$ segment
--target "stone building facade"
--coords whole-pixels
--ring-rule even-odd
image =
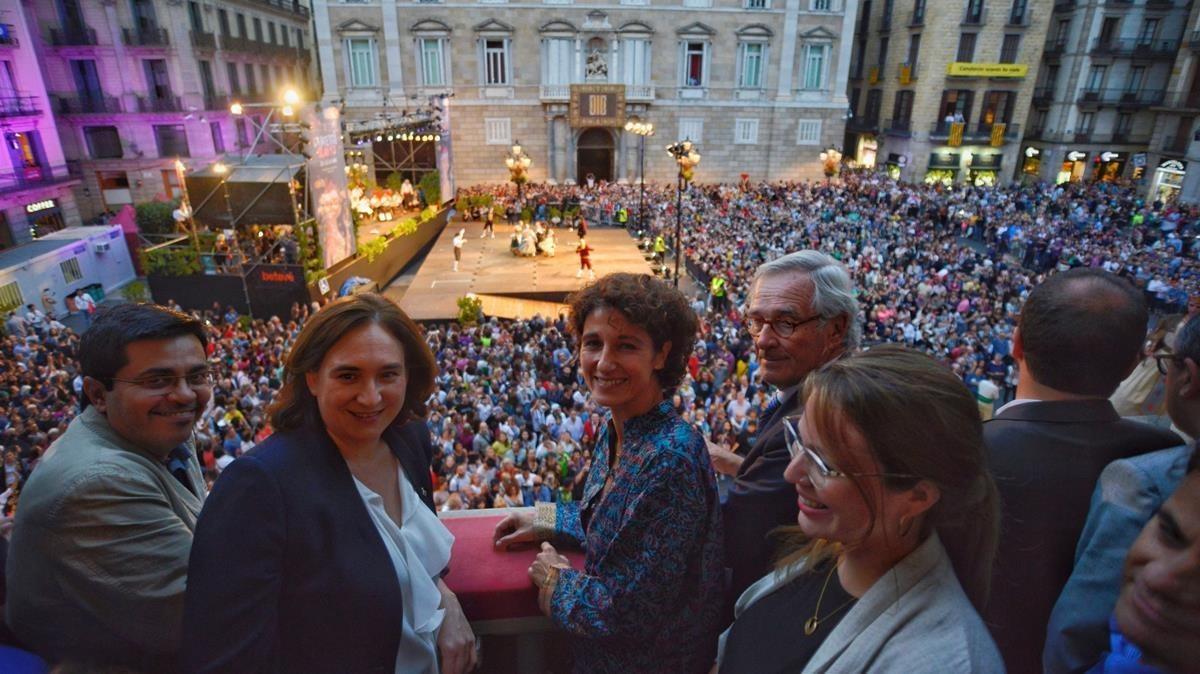
[[[75,193],[84,219],[129,204],[182,194],[174,164],[179,159],[190,169],[252,145],[254,125],[229,113],[234,99],[246,103],[277,100],[286,87],[295,87],[313,96],[311,15],[306,0],[26,0],[23,4],[66,156],[78,165],[81,181]]]
[[[636,181],[642,173],[641,139],[620,126],[625,120],[651,121],[656,133],[645,141],[644,174],[648,180],[669,181],[676,176],[676,164],[663,148],[674,140],[692,139],[703,155],[694,175],[701,181],[736,181],[744,172],[754,181],[821,177],[820,151],[841,141],[847,104],[846,87],[856,0],[624,0],[587,4],[563,0],[513,2],[480,0],[331,2],[314,0],[314,17],[325,102],[343,104],[349,129],[363,122],[385,123],[434,100],[446,101],[449,145],[447,167],[459,186],[508,180],[504,159],[517,141],[531,159],[530,180],[563,183],[583,181],[590,173],[596,180]],[[376,156],[394,151],[386,138],[367,146]]]
[[[1054,182],[1127,179],[1145,181],[1155,170],[1147,151],[1159,157],[1163,152],[1181,157],[1187,148],[1188,130],[1179,137],[1179,120],[1200,110],[1200,96],[1189,100],[1194,58],[1187,47],[1191,3],[1166,0],[1056,0],[1046,35],[1044,64],[1038,80],[1025,139],[1026,175]]]
[[[6,151],[0,154],[0,250],[13,247],[65,227],[80,224],[80,215],[71,189],[79,183],[77,167],[66,161],[39,64],[36,36],[18,2],[0,4],[0,118]],[[8,306],[4,297],[0,297],[0,305]]]
[[[866,165],[885,165],[894,176],[911,181],[969,181],[976,184],[1007,182],[1019,167],[1021,136],[1032,99],[1052,1],[1048,0],[865,0],[855,33],[855,52],[851,64],[849,97],[854,114],[848,126],[847,155]]]

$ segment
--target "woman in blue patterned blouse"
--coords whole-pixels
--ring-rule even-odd
[[[582,546],[586,553],[583,569],[576,569],[546,541],[529,572],[543,612],[574,637],[574,672],[664,673],[707,672],[714,659],[723,581],[722,536],[714,475],[702,435],[677,416],[663,392],[680,382],[695,341],[698,321],[681,293],[649,275],[611,274],[571,297],[570,327],[578,339],[578,355],[582,373],[594,401],[610,411],[599,437],[582,499],[576,503],[539,503],[536,511],[510,515],[496,526],[496,546],[549,540]]]

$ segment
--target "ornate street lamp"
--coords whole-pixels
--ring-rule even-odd
[[[675,260],[674,285],[678,289],[680,261],[683,253],[681,240],[682,208],[682,193],[684,189],[694,176],[694,167],[698,165],[701,159],[700,153],[689,138],[669,145],[666,149],[668,153],[675,161],[678,167],[677,198],[677,213],[675,235]]]
[[[818,155],[823,165],[823,170],[828,182],[838,173],[843,155],[839,149],[831,146]]]
[[[522,201],[522,186],[528,179],[528,170],[532,163],[531,159],[523,150],[518,140],[511,148],[509,153],[505,159],[505,163],[510,173],[510,180],[517,186],[518,198],[518,202]]]
[[[647,137],[654,135],[654,126],[651,122],[630,121],[625,124],[625,130],[639,136],[639,179],[641,184],[640,188],[638,218],[638,232],[644,231],[645,226],[644,219],[644,203],[645,181],[644,169],[645,161],[645,142]]]

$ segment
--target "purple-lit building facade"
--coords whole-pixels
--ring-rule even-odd
[[[22,3],[45,83],[41,93],[57,120],[62,154],[77,170],[76,199],[83,220],[129,205],[181,194],[174,165],[180,158],[189,169],[206,165],[224,154],[238,152],[253,141],[253,125],[229,112],[232,100],[248,103],[278,99],[287,86],[309,91],[312,42],[307,1],[289,0],[26,0]]]
[[[76,165],[68,165],[39,63],[38,41],[26,19],[20,2],[0,2],[0,127],[6,151],[0,153],[0,250],[14,247],[38,237],[63,228],[80,224],[80,214],[72,188],[80,183]]]

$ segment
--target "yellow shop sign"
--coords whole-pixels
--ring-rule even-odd
[[[947,64],[947,76],[970,77],[1015,78],[1024,78],[1027,74],[1029,67],[1025,64],[989,63],[954,62]]]

